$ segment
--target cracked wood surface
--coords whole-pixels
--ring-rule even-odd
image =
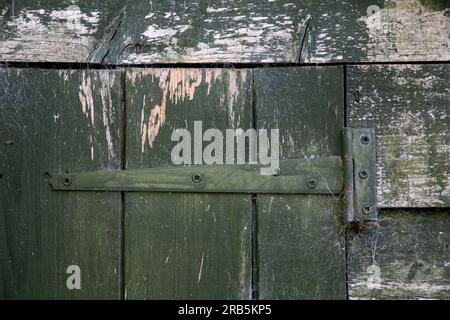
[[[190,2],[168,1],[107,1],[81,0],[56,2],[48,0],[37,3],[29,0],[2,0],[0,4],[0,60],[9,61],[93,62],[114,64],[187,63],[288,62],[323,63],[327,62],[450,61],[450,30],[449,3],[444,1],[406,0],[392,0],[360,1],[352,0],[334,1],[290,0],[258,1],[252,0],[238,1],[213,1],[199,0]]]

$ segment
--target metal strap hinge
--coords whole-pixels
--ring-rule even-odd
[[[318,158],[281,160],[279,167],[274,168],[271,175],[261,175],[261,165],[245,164],[187,166],[172,168],[157,168],[130,170],[70,173],[53,175],[50,179],[50,184],[53,190],[77,191],[132,191],[230,193],[318,194],[328,194],[339,195],[344,192],[345,196],[346,208],[345,212],[347,221],[376,220],[375,163],[375,156],[374,131],[370,129],[360,129],[344,128],[344,157],[334,156]]]
[[[339,194],[342,190],[343,183],[342,176],[342,158],[332,157],[280,161],[280,166],[274,169],[272,175],[262,175],[260,171],[261,165],[221,165],[187,166],[172,168],[158,168],[131,170],[73,173],[51,176],[50,183],[54,190],[82,190],[105,191],[141,191],[164,192],[195,192],[218,193],[304,193],[327,194]]]

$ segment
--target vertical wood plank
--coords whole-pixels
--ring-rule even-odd
[[[10,299],[90,299],[119,298],[120,250],[120,193],[80,192],[56,192],[51,190],[48,184],[48,175],[55,173],[119,169],[120,157],[119,133],[120,123],[120,77],[117,71],[50,70],[28,69],[0,69],[0,172],[1,176],[0,205],[0,238],[3,242],[0,246],[0,280],[4,297]],[[69,276],[66,272],[69,265],[78,265],[81,270],[81,290],[67,290],[66,281]]]
[[[258,221],[259,297],[263,299],[344,299],[346,295],[345,272],[345,248],[341,222],[342,214],[342,199],[332,195],[257,195]],[[343,127],[343,71],[341,67],[322,67],[318,68],[275,68],[255,70],[256,106],[257,129],[280,129],[280,153],[282,159],[288,159],[310,157],[322,157],[341,154],[341,131]]]
[[[251,280],[251,216],[252,204],[250,195],[186,194],[170,193],[125,193],[125,275],[127,299],[249,299]],[[170,140],[174,129],[187,129],[193,134],[194,121],[202,121],[203,130],[211,128],[219,129],[224,133],[227,128],[248,128],[252,125],[251,82],[250,72],[246,70],[220,69],[132,69],[128,71],[126,80],[127,116],[126,169],[175,166],[171,159],[171,150],[177,143]]]

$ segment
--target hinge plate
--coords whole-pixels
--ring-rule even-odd
[[[260,165],[218,165],[188,166],[172,168],[157,168],[134,170],[110,171],[58,174],[51,177],[50,184],[54,190],[117,191],[185,192],[232,193],[287,193],[340,194],[343,187],[342,160],[339,156],[321,158],[286,160],[280,161],[280,166],[274,170],[274,175],[261,175]]]
[[[376,182],[376,153],[375,130],[370,128],[344,128],[344,154],[343,158],[344,166],[344,191],[346,202],[346,218],[348,222],[357,221],[370,221],[377,220],[378,214],[377,205]]]
[[[54,175],[50,179],[50,184],[54,190],[103,191],[132,191],[230,193],[319,194],[333,194],[338,195],[344,192],[345,208],[345,217],[347,222],[377,220],[376,167],[376,155],[375,130],[368,128],[344,128],[343,141],[343,157],[334,156],[319,158],[281,160],[279,167],[273,169],[273,175],[261,175],[261,166],[245,164],[190,166],[171,168],[158,168],[131,170],[70,173]]]

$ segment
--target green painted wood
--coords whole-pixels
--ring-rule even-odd
[[[348,265],[349,299],[450,299],[450,252],[449,248],[450,238],[450,213],[448,209],[433,210],[429,209],[385,209],[381,211],[379,224],[362,225],[358,232],[349,233],[348,248]]]
[[[91,170],[117,170],[120,166],[119,130],[120,126],[120,73],[115,71],[47,70],[1,68],[0,73],[0,207],[0,296],[7,299],[108,299],[120,298],[120,193],[54,192],[49,186],[47,174]],[[70,274],[65,274],[69,265],[78,265],[81,270],[81,290],[67,290],[66,281]]]
[[[201,165],[192,167],[172,168],[164,168],[112,171],[106,171],[65,174],[52,176],[50,183],[54,190],[77,190],[130,191],[202,192],[217,193],[288,193],[339,194],[343,189],[342,163],[341,156],[323,158],[288,160],[280,161],[280,173],[276,175],[261,175],[261,165],[242,165],[236,164],[222,165]],[[316,184],[313,189],[307,184],[313,178]]]
[[[258,279],[259,299],[346,299],[345,269],[345,248],[343,234],[343,210],[342,197],[331,195],[257,195],[258,231]],[[256,110],[257,128],[276,128],[280,129],[281,159],[287,159],[302,157],[324,157],[342,154],[342,135],[344,115],[343,98],[343,71],[341,67],[279,68],[255,70]]]
[[[119,64],[177,63],[286,62],[322,63],[330,62],[446,61],[450,59],[449,41],[450,31],[449,1],[429,0],[345,0],[341,1],[293,0],[264,1],[250,0],[235,1],[231,0],[214,1],[202,0],[185,2],[173,0],[161,1],[101,1],[97,0],[59,1],[11,1],[2,0],[0,10],[0,60],[25,61],[103,62]]]
[[[248,299],[251,295],[251,224],[252,202],[249,195],[187,194],[134,192],[125,194],[125,295],[127,299],[232,299]],[[184,128],[193,132],[194,121],[202,121],[204,129],[211,128],[222,130],[230,128],[248,129],[252,123],[251,72],[247,70],[219,69],[132,69],[127,71],[126,82],[127,116],[126,133],[126,169],[174,167],[171,157],[171,150],[178,143],[170,141],[173,130]]]
[[[448,131],[450,124],[450,116],[448,111],[450,107],[449,97],[450,69],[449,65],[386,65],[382,66],[353,66],[348,68],[347,81],[347,100],[348,104],[347,119],[347,126],[376,128],[377,136],[377,189],[378,207],[445,207],[450,205],[449,167],[448,162],[450,154],[450,138]]]

